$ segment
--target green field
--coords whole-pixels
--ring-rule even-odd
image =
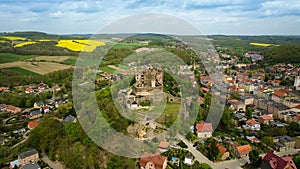
[[[0,63],[6,63],[11,62],[20,61],[36,57],[36,55],[20,55],[8,53],[0,53]]]
[[[111,74],[115,72],[115,69],[111,68],[107,66],[103,67],[100,67],[99,70],[106,72],[111,73]]]
[[[138,43],[117,43],[119,44],[115,44],[113,47],[117,49],[126,48],[130,48],[130,49],[142,46],[142,44]]]
[[[76,59],[66,59],[68,60],[64,60],[63,63],[70,65],[75,65],[76,61]]]
[[[34,76],[40,76],[40,74],[27,70],[19,67],[11,67],[7,68],[3,68],[3,69],[15,72],[23,75]]]

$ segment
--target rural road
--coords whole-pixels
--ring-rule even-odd
[[[46,163],[47,163],[50,168],[55,169],[64,169],[64,167],[61,163],[57,162],[54,162],[49,159],[47,155],[43,152],[42,154],[42,158],[41,159]]]

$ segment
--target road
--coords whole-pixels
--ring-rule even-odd
[[[26,132],[23,134],[23,137],[25,139],[21,141],[9,148],[11,148],[12,149],[25,142],[29,137],[27,135],[30,131],[30,130]]]
[[[188,147],[188,151],[192,153],[194,155],[195,159],[201,163],[206,163],[210,165],[213,169],[222,169],[226,168],[233,169],[241,169],[241,167],[240,166],[250,161],[246,158],[242,158],[238,160],[234,159],[235,160],[230,160],[217,163],[214,163],[211,161],[194,147],[193,148],[193,144],[186,139],[186,138],[181,135],[177,135],[177,139],[178,138],[184,142]]]
[[[41,159],[46,163],[47,163],[50,168],[55,169],[64,169],[64,167],[61,163],[57,162],[54,162],[49,159],[47,155],[43,152],[42,154],[42,158]]]
[[[227,168],[232,169],[243,169],[240,167],[247,163],[250,163],[249,158],[244,158],[229,160],[223,161],[218,163],[214,163],[211,161],[194,147],[193,148],[193,144],[186,139],[186,138],[181,135],[178,134],[177,137],[178,138],[184,142],[188,147],[188,151],[192,153],[194,155],[195,159],[201,163],[205,163],[209,164],[212,168],[217,169],[223,169]],[[293,150],[289,150],[282,152],[275,152],[275,154],[281,157],[285,155],[294,155],[298,153],[300,153],[300,149],[291,149]],[[264,154],[260,154],[261,157],[263,157],[266,155]]]

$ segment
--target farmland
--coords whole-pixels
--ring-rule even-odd
[[[34,60],[35,61],[41,61],[56,62],[65,62],[63,61],[67,60],[71,58],[73,58],[77,59],[73,56],[40,56],[36,57],[32,59],[28,59],[28,61]]]
[[[14,45],[14,47],[21,47],[27,45],[29,45],[37,43],[38,42],[29,41],[28,42],[24,42]]]
[[[35,55],[20,55],[9,53],[0,53],[0,63],[6,63],[11,62],[20,61],[36,57]]]
[[[0,38],[4,38],[11,41],[21,41],[26,40],[26,38],[15,36],[0,36]]]
[[[143,45],[140,43],[118,43],[114,45],[114,48],[118,49],[125,48],[133,49],[134,48],[140,47]]]
[[[265,47],[276,46],[280,46],[278,45],[265,43],[261,43],[251,42],[250,45],[257,46]]]
[[[40,74],[27,70],[19,67],[11,67],[7,68],[4,68],[4,69],[18,73],[23,75],[34,76],[39,76]]]
[[[103,67],[98,68],[102,71],[106,72],[111,73],[111,74],[115,72],[115,69],[114,69],[110,67],[106,66],[104,67]]]
[[[81,51],[86,52],[91,52],[95,50],[96,48],[96,47],[105,45],[105,43],[100,41],[92,40],[59,40],[57,45],[56,46],[69,49],[69,50],[73,51],[77,51],[77,52]]]
[[[16,62],[6,63],[0,64],[0,68],[5,68],[18,67],[24,69],[40,74],[46,74],[55,71],[67,69],[71,68],[73,66],[56,63],[50,62],[37,62],[33,64],[32,62],[18,61]]]

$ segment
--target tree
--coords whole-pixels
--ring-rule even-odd
[[[298,123],[293,121],[293,122],[290,123],[288,129],[289,127],[289,130],[293,131],[291,132],[298,131],[299,131],[299,124]]]
[[[237,92],[231,92],[230,94],[230,98],[233,99],[239,99],[240,98],[240,94]]]
[[[300,155],[296,155],[293,159],[294,162],[297,168],[300,168]]]
[[[272,147],[274,143],[274,141],[273,137],[269,136],[266,136],[262,138],[261,143],[267,146],[268,146]]]
[[[205,163],[200,163],[197,161],[195,161],[192,167],[192,168],[203,169],[212,169],[212,168],[209,164]]]
[[[222,129],[226,131],[233,129],[234,124],[233,123],[233,110],[228,107],[225,107],[223,113],[221,120],[221,123],[220,121],[219,125],[221,128]]]
[[[208,158],[213,161],[217,160],[219,153],[220,153],[218,148],[217,145],[217,141],[215,139],[211,138],[212,139],[209,139],[210,144],[209,145],[208,154]]]
[[[247,117],[247,119],[252,119],[252,106],[247,106],[246,111],[246,113],[245,113]]]
[[[261,157],[259,155],[259,151],[257,150],[253,150],[251,151],[250,151],[249,155],[249,159],[252,164],[252,165],[257,166],[259,166],[261,161]]]

